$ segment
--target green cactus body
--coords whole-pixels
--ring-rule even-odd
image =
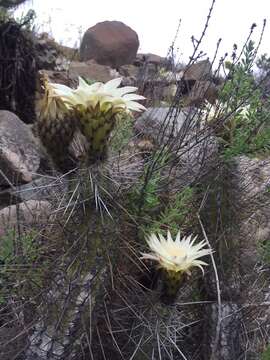
[[[169,270],[163,269],[162,268],[163,288],[163,293],[162,295],[163,299],[168,299],[168,301],[172,301],[176,296],[182,284],[185,280],[185,275],[181,271],[177,272]]]
[[[115,115],[110,113],[102,114],[98,114],[94,117],[91,115],[86,113],[85,115],[80,117],[81,130],[83,135],[85,136],[88,142],[87,159],[90,163],[92,163],[99,160],[103,160],[106,156],[107,150],[107,145],[109,136],[115,125],[116,120]]]
[[[37,130],[42,143],[46,149],[56,165],[62,170],[67,170],[64,164],[68,162],[69,145],[72,141],[76,127],[76,123],[70,114],[66,114],[62,117],[50,118],[40,118],[37,123]]]

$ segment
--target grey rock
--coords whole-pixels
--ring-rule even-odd
[[[270,197],[269,191],[270,185],[270,158],[261,159],[248,157],[243,155],[234,158],[230,164],[220,175],[225,196],[219,205],[226,214],[228,221],[223,215],[225,239],[215,243],[217,251],[228,263],[223,265],[223,271],[219,271],[221,298],[222,302],[220,312],[220,333],[216,334],[213,323],[217,324],[217,317],[218,309],[216,304],[211,307],[211,314],[206,313],[206,336],[210,336],[212,348],[218,334],[218,346],[214,355],[205,358],[228,360],[243,358],[257,360],[261,359],[261,352],[264,346],[264,338],[260,337],[262,333],[268,334],[270,321],[269,302],[269,272],[268,265],[263,263],[260,251],[260,243],[269,241],[270,229],[270,213],[269,209]],[[222,250],[218,250],[218,246],[223,246]],[[244,335],[241,330],[245,328]]]
[[[178,160],[177,166],[173,167],[169,166],[165,169],[170,175],[170,185],[168,190],[173,192],[197,182],[212,171],[216,166],[218,158],[218,140],[213,136],[206,136],[202,135],[192,137],[182,146],[176,152]]]
[[[185,108],[180,111],[164,107],[165,108],[148,108],[137,120],[135,124],[135,130],[137,134],[147,138],[154,142],[159,147],[164,146],[169,146],[171,150],[177,158],[177,166],[172,166],[165,167],[164,172],[170,174],[170,189],[167,191],[174,191],[174,189],[179,189],[192,183],[208,173],[215,164],[215,160],[218,154],[218,142],[216,138],[208,133],[207,127],[202,131],[198,116],[198,110],[191,108]]]
[[[11,187],[0,192],[0,208],[25,201],[32,200],[48,200],[46,201],[54,202],[63,197],[68,190],[68,181],[66,178],[58,176],[57,177],[43,176],[36,179],[29,183],[14,187]]]
[[[0,109],[0,185],[8,185],[22,183],[26,183],[32,181],[40,165],[41,151],[29,127],[22,122],[14,113]]]
[[[13,205],[6,207],[0,211],[0,236],[5,235],[7,231],[8,231],[16,226],[16,228],[19,224],[24,227],[28,227],[46,220],[49,217],[51,209],[51,204],[47,201],[42,201],[30,200],[19,204]]]
[[[34,38],[35,42],[35,47],[37,58],[37,65],[38,69],[44,69],[51,70],[55,69],[58,56],[60,55],[60,48],[56,42],[55,43],[54,39],[49,36],[48,33],[42,33],[38,38]]]
[[[237,242],[241,248],[240,255],[241,265],[245,272],[249,273],[260,259],[260,255],[258,251],[258,245],[263,241],[268,241],[270,234],[270,212],[269,208],[270,200],[270,159],[251,159],[246,156],[240,156],[235,159],[232,171],[232,180],[231,189],[237,216],[235,220],[237,226],[234,234]]]
[[[188,118],[192,118],[195,120],[192,122],[196,122],[196,112],[191,108],[186,108],[179,111],[176,109],[172,109],[172,110],[168,107],[150,107],[135,121],[134,128],[136,132],[142,135],[150,138],[155,141],[161,142],[167,141],[170,136],[175,137],[181,129],[183,125]]]
[[[212,304],[208,309],[207,314],[206,312],[207,317],[205,333],[205,337],[210,340],[208,358],[211,359],[227,360],[238,359],[243,350],[240,345],[241,313],[239,304],[227,302],[223,302],[218,310],[218,304]]]

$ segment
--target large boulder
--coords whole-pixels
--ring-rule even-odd
[[[30,182],[35,176],[39,167],[42,154],[30,128],[19,119],[14,113],[0,109],[0,185],[7,185]]]
[[[108,65],[114,68],[117,68],[125,64],[131,64],[135,58],[139,45],[139,41],[137,33],[129,27],[123,23],[118,21],[106,21],[97,24],[86,31],[83,37],[80,49],[80,57],[81,61],[86,61],[92,59],[96,60],[99,64]]]

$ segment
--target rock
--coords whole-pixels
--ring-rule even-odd
[[[171,178],[171,182],[169,190],[170,191],[178,190],[187,186],[189,186],[198,181],[210,173],[216,167],[218,158],[218,140],[213,136],[205,136],[205,134],[200,134],[198,137],[194,132],[194,136],[190,135],[185,137],[186,143],[181,146],[180,150],[177,150],[178,164],[170,173],[170,166],[168,169]],[[177,143],[176,146],[180,146]]]
[[[131,76],[129,77],[123,77],[122,80],[122,86],[138,86],[138,83],[137,78]]]
[[[40,38],[35,38],[35,46],[37,57],[37,68],[39,69],[43,69],[52,70],[55,68],[56,64],[57,57],[59,56],[60,52],[60,48],[59,48],[57,43],[47,34],[49,33],[43,33],[38,37]]]
[[[38,178],[27,184],[6,189],[0,192],[0,208],[14,204],[30,200],[39,200],[37,201],[46,200],[52,202],[58,201],[57,199],[63,198],[68,191],[68,180],[64,177],[58,176],[54,177],[48,176],[49,177],[43,176]]]
[[[216,166],[216,161],[218,154],[218,142],[216,138],[212,136],[207,136],[206,129],[198,135],[197,110],[192,108],[185,108],[180,111],[164,107],[165,108],[149,108],[139,117],[135,123],[134,128],[138,135],[148,140],[153,141],[156,147],[170,146],[172,151],[177,156],[178,165],[173,167],[170,165],[164,168],[164,178],[168,172],[170,179],[170,187],[168,191],[174,192],[175,189],[180,189],[191,184],[196,180],[206,175],[212,168]]]
[[[210,80],[212,76],[212,66],[209,60],[207,59],[208,60],[203,60],[193,64],[184,70],[184,79],[186,80],[190,80],[203,81]]]
[[[210,339],[212,352],[214,343],[218,342],[214,354],[206,354],[205,358],[222,359],[227,360],[244,358],[258,360],[266,342],[261,334],[268,333],[270,320],[269,301],[269,263],[264,264],[260,251],[260,243],[268,244],[270,233],[270,212],[269,208],[270,198],[269,190],[270,186],[270,158],[261,159],[244,156],[236,157],[219,172],[219,183],[223,187],[216,192],[211,205],[215,202],[218,208],[217,219],[214,219],[213,226],[217,232],[217,221],[221,221],[223,234],[219,237],[211,234],[211,228],[207,231],[215,239],[216,259],[219,271],[219,284],[221,292],[220,329],[218,334],[212,324],[217,322],[218,306],[213,304],[210,309],[212,313],[206,312],[205,317],[205,333]],[[216,298],[216,281],[212,271],[212,280],[207,282],[207,297]],[[245,328],[245,337],[242,336],[241,328]],[[207,214],[211,217],[213,213],[213,207]],[[212,186],[214,176],[212,176],[209,182]]]
[[[206,100],[212,104],[214,104],[217,99],[218,95],[218,90],[217,88],[212,82],[208,81],[196,81],[196,82],[189,93],[188,94],[186,99],[185,100],[185,106],[198,106],[200,105]]]
[[[71,61],[79,61],[79,52],[77,48],[73,48],[59,44],[58,45],[58,49],[59,47],[60,51],[65,57],[66,58]]]
[[[47,201],[42,201],[30,200],[19,204],[13,205],[6,207],[0,211],[0,236],[5,235],[7,231],[8,231],[19,224],[22,225],[22,228],[28,228],[28,227],[46,220],[49,216],[51,211],[51,204]]]
[[[44,77],[49,79],[50,82],[57,83],[65,85],[70,86],[72,85],[72,81],[69,75],[66,71],[62,71],[46,70],[40,70],[38,74],[38,80],[37,78],[38,84],[37,90],[40,92],[42,92],[42,88],[41,87],[42,83],[41,81]]]
[[[231,191],[235,209],[237,213],[237,219],[235,219],[237,227],[237,231],[234,235],[241,249],[239,258],[241,262],[243,273],[250,273],[260,259],[259,246],[263,241],[268,241],[270,234],[270,212],[269,208],[270,198],[269,194],[270,184],[270,159],[261,160],[257,159],[251,159],[245,156],[240,156],[235,159],[235,163],[233,167],[233,171]]]
[[[83,37],[80,49],[80,59],[84,61],[92,59],[96,60],[99,64],[108,65],[114,68],[117,68],[125,64],[131,64],[136,56],[139,45],[139,41],[137,33],[129,27],[123,23],[118,21],[106,21],[97,24],[86,31]]]
[[[226,360],[239,359],[240,354],[245,350],[241,345],[240,341],[241,325],[241,309],[240,305],[232,302],[223,302],[220,307],[220,317],[221,321],[219,331],[219,336],[216,340],[217,333],[218,311],[218,304],[213,304],[209,305],[206,310],[205,332],[204,333],[205,341],[203,341],[206,351],[208,359],[215,359]],[[210,345],[206,343],[210,341]]]
[[[116,77],[117,77],[117,73],[110,66],[102,65],[98,64],[96,61],[92,60],[91,61],[83,62],[75,62],[75,61],[70,64],[69,72],[69,76],[72,80],[76,80],[77,82],[78,76],[79,76],[83,77],[87,79],[95,81],[106,82]]]
[[[142,66],[145,63],[149,63],[157,65],[162,65],[166,63],[166,58],[160,56],[155,54],[149,53],[145,54],[139,53],[141,54],[137,54],[136,58],[134,61],[134,65],[138,66]]]
[[[11,112],[0,109],[0,185],[6,185],[31,182],[36,176],[35,174],[39,167],[42,154],[29,127],[20,120],[16,115]]]
[[[124,65],[119,68],[119,74],[126,77],[132,77],[137,78],[139,71],[138,67],[137,67],[134,65]]]
[[[134,128],[137,133],[142,135],[155,141],[155,142],[159,141],[163,142],[167,141],[170,135],[176,136],[177,133],[181,128],[185,120],[189,114],[195,115],[195,112],[190,108],[186,108],[176,112],[176,109],[171,112],[169,107],[162,107],[158,108],[150,107],[135,121]],[[161,139],[160,135],[160,131],[161,127],[166,128],[163,134]]]
[[[143,54],[145,53],[138,53],[133,63],[134,65],[138,67],[138,66],[142,66],[146,64],[146,63],[151,64],[158,65],[156,66],[166,65],[168,61],[166,58],[160,56],[155,54],[149,53]]]
[[[146,61],[147,63],[151,63],[159,66],[165,63],[166,62],[166,58],[156,55],[157,54],[147,53],[149,54],[145,54]]]
[[[25,347],[28,342],[27,340],[27,336],[24,330],[22,325],[18,322],[12,322],[12,324],[3,324],[0,329],[0,356],[1,360],[9,360],[18,358],[18,354],[23,354]],[[11,339],[15,339],[11,342],[10,341]],[[37,360],[39,359],[34,359]]]
[[[168,102],[171,103],[173,100],[176,94],[177,90],[177,86],[176,84],[172,84],[170,85],[165,87],[163,91],[163,99]]]

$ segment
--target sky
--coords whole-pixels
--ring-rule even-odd
[[[16,11],[17,16],[26,13],[28,9],[33,8],[37,16],[37,27],[40,32],[44,31],[52,34],[55,40],[65,45],[78,47],[81,38],[85,30],[99,22],[107,20],[117,20],[123,22],[137,32],[140,42],[139,53],[152,53],[163,56],[167,55],[169,47],[174,39],[180,18],[181,24],[177,39],[175,43],[175,49],[178,49],[178,57],[180,61],[186,62],[191,54],[193,47],[191,40],[193,34],[197,40],[200,37],[212,0],[117,0],[30,0],[25,4],[21,5]],[[254,32],[253,40],[258,40],[264,17],[268,22],[260,50],[260,53],[270,53],[270,0],[264,0],[250,1],[246,0],[216,0],[213,12],[206,35],[200,49],[205,52],[212,58],[219,38],[222,38],[219,54],[219,58],[226,52],[231,53],[234,42],[239,46],[244,43],[253,22],[258,25]]]

